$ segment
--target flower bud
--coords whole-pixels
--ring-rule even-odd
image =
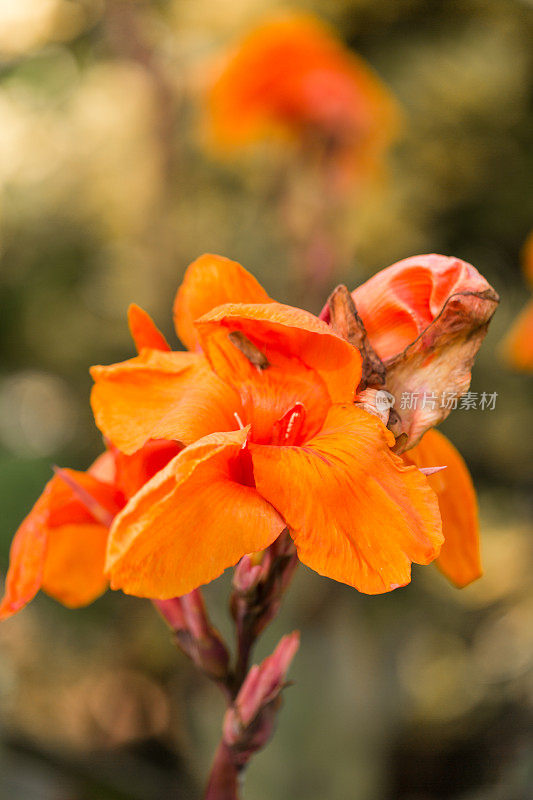
[[[223,741],[232,750],[236,764],[240,767],[244,766],[255,752],[263,748],[270,738],[274,728],[275,720],[281,701],[281,693],[286,683],[286,675],[299,646],[299,632],[295,632],[282,638],[272,655],[268,657],[259,665],[254,665],[250,670],[233,704],[226,713],[223,726]]]
[[[226,681],[228,677],[229,653],[217,630],[212,626],[208,618],[202,595],[199,589],[181,597],[167,600],[153,600],[154,604],[173,632],[177,644],[190,659],[210,678],[217,681]]]

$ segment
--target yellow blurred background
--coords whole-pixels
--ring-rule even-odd
[[[485,577],[464,591],[452,590],[434,568],[416,568],[411,586],[382,597],[366,597],[300,567],[281,614],[257,650],[264,657],[283,633],[298,626],[303,636],[276,736],[247,772],[245,800],[445,800],[525,800],[533,796],[532,376],[513,373],[499,356],[500,341],[529,296],[520,268],[520,250],[533,224],[533,69],[533,4],[525,0],[307,0],[291,7],[316,13],[333,26],[343,41],[366,59],[399,100],[404,125],[382,175],[347,200],[337,229],[340,257],[330,288],[342,279],[351,289],[381,267],[412,254],[437,251],[470,261],[490,280],[503,299],[474,369],[472,391],[498,393],[495,410],[458,411],[442,426],[469,463],[479,492]],[[51,463],[84,469],[102,447],[88,407],[88,366],[133,356],[124,313],[130,301],[144,306],[176,347],[169,308],[187,264],[206,250],[243,262],[278,300],[299,305],[303,292],[279,211],[278,185],[292,155],[287,147],[265,143],[227,159],[214,152],[204,131],[203,98],[211,67],[230,43],[268,13],[288,6],[267,0],[0,0],[0,567],[6,571],[11,537],[50,474]],[[0,798],[19,800],[148,800],[197,798],[219,733],[223,707],[215,692],[172,647],[166,630],[148,603],[109,593],[90,608],[70,613],[44,596],[0,628]],[[206,591],[216,622],[227,632],[227,576]],[[314,202],[303,176],[297,195],[303,219]],[[318,311],[318,297],[305,298]]]

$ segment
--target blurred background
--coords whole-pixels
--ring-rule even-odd
[[[402,123],[377,175],[342,196],[334,234],[339,253],[318,295],[295,268],[295,226],[283,225],[283,177],[296,159],[291,143],[263,141],[230,156],[217,152],[206,132],[204,95],[212,65],[231,43],[280,4],[270,0],[0,0],[0,571],[6,572],[11,537],[49,477],[52,463],[84,469],[102,448],[88,405],[90,366],[133,356],[124,314],[133,300],[149,311],[175,347],[170,310],[174,293],[188,263],[206,250],[238,260],[254,273],[276,299],[317,310],[339,279],[352,288],[378,269],[414,253],[435,252],[458,256],[479,267],[503,298],[474,370],[472,391],[498,394],[495,410],[458,411],[442,426],[470,465],[479,492],[485,577],[462,592],[451,588],[434,568],[416,568],[411,586],[380,597],[366,597],[300,567],[281,614],[257,650],[264,658],[283,632],[299,627],[303,637],[276,737],[247,771],[245,800],[348,800],[526,800],[533,797],[532,375],[514,373],[500,357],[500,342],[530,294],[521,271],[521,248],[533,224],[533,93],[532,68],[533,4],[524,0],[320,0],[292,4],[329,22],[346,45],[364,57],[395,96]],[[148,800],[198,797],[219,733],[223,705],[216,692],[177,651],[149,603],[110,593],[88,608],[71,613],[44,596],[0,628],[0,798],[17,800]],[[304,169],[291,167],[293,218],[308,220],[313,193]],[[225,576],[206,591],[217,624],[229,633],[225,607],[228,583]]]

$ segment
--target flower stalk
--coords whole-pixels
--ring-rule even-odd
[[[248,667],[252,650],[259,635],[278,613],[282,599],[298,563],[296,550],[289,534],[286,530],[271,546],[261,553],[245,555],[234,569],[230,607],[236,630],[236,650],[235,665],[231,669],[229,649],[210,620],[201,591],[197,589],[181,597],[164,600],[153,600],[154,605],[172,631],[175,642],[199,670],[220,687],[227,703],[221,740],[215,755],[203,800],[239,800],[240,776],[253,755],[265,746],[273,733],[277,714],[281,705],[281,693],[286,684],[286,675],[299,645],[299,634],[295,632],[282,638],[274,652],[259,665]]]

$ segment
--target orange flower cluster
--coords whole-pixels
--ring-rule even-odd
[[[434,560],[457,585],[464,585],[480,575],[475,495],[467,469],[458,453],[440,433],[426,430],[446,415],[403,420],[397,413],[386,419],[370,403],[379,384],[388,391],[413,377],[416,385],[440,385],[446,377],[467,388],[472,362],[498,298],[475,269],[461,261],[433,255],[410,259],[383,271],[353,293],[335,291],[328,305],[328,322],[302,310],[275,302],[240,264],[218,256],[205,255],[189,266],[174,303],[176,330],[189,352],[173,352],[148,315],[132,305],[128,321],[140,355],[119,364],[94,367],[93,411],[108,448],[87,473],[58,471],[15,536],[1,617],[19,611],[41,588],[70,607],[90,602],[108,584],[127,593],[160,600],[180,596],[212,580],[249,553],[265,550],[287,529],[301,561],[319,573],[368,593],[383,593],[409,583],[412,563],[427,564]]]
[[[391,94],[363,60],[347,49],[319,19],[304,14],[285,14],[268,20],[247,34],[226,60],[211,88],[208,100],[213,137],[220,146],[227,148],[237,147],[271,136],[282,136],[311,144],[321,142],[343,159],[345,166],[364,168],[372,165],[394,137],[399,126],[399,111]]]
[[[525,307],[512,327],[503,343],[503,349],[504,355],[511,366],[518,370],[533,371],[533,299]],[[526,242],[523,254],[524,273],[529,283],[533,288],[533,233],[531,233]]]

